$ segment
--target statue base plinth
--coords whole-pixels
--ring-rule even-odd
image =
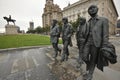
[[[14,25],[7,25],[9,24],[5,25],[5,28],[6,34],[18,34],[19,28],[18,26]]]

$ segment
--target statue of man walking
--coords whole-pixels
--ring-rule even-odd
[[[86,23],[86,19],[82,17],[80,17],[79,22],[79,26],[77,28],[76,36],[77,44],[79,51],[79,55],[78,60],[77,60],[80,65],[83,63],[82,58],[83,52],[83,48],[85,43],[85,39],[82,31],[83,31],[83,27],[87,26]]]
[[[53,58],[56,58],[58,54],[58,50],[60,54],[61,52],[61,50],[58,46],[59,39],[60,35],[60,30],[58,24],[57,26],[58,21],[54,19],[52,22],[52,25],[50,29],[50,40],[54,49],[55,53],[54,52]]]
[[[103,17],[100,17],[97,15],[98,11],[98,7],[96,5],[92,5],[88,8],[88,12],[91,17],[88,22],[88,26],[84,27],[86,36],[86,42],[84,48],[83,60],[84,60],[86,64],[86,68],[87,72],[85,75],[83,75],[84,80],[92,80],[93,75],[95,68],[95,67],[97,63],[98,54],[101,47],[102,47],[107,44],[108,44],[109,28],[108,21],[109,20]]]
[[[68,46],[72,44],[71,39],[71,38],[73,31],[72,25],[69,23],[68,24],[68,19],[69,18],[65,17],[61,20],[63,21],[62,33],[63,47],[63,52],[61,60],[61,62],[65,60],[67,61],[68,59],[69,53]]]

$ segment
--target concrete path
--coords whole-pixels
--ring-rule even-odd
[[[0,80],[57,80],[54,76],[49,69],[47,65],[50,61],[50,60],[45,54],[45,48],[39,48],[37,49],[29,49],[20,51],[14,50],[16,51],[12,51],[4,52],[0,53]]]

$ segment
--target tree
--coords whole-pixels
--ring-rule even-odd
[[[76,30],[79,24],[80,18],[79,14],[78,17],[76,21],[75,22],[71,22],[72,26],[73,26],[74,30]]]
[[[38,33],[42,33],[42,29],[39,25],[35,30],[37,34]]]
[[[42,28],[42,31],[46,33],[44,34],[48,34],[48,33],[50,30],[50,26],[46,25],[46,26]]]
[[[29,30],[25,33],[35,33],[37,31],[33,30]]]

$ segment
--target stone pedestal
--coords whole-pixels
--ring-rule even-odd
[[[6,34],[18,34],[19,28],[18,26],[14,25],[6,25],[5,28]]]

